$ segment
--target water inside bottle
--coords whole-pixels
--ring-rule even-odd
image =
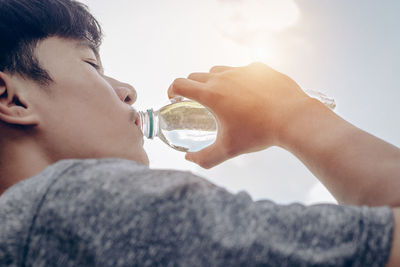
[[[196,102],[188,101],[183,101],[168,105],[159,110],[159,137],[170,146],[178,150],[186,152],[196,152],[214,143],[217,135],[217,125],[214,117],[208,109]]]

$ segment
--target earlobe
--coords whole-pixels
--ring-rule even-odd
[[[7,74],[0,72],[0,121],[1,121],[7,124],[17,125],[24,126],[33,126],[38,124],[39,122],[37,115],[33,113],[29,106],[20,96],[17,91],[18,91],[12,80],[12,78]]]
[[[0,78],[0,96],[1,96],[5,93],[6,89],[5,83],[3,79]]]

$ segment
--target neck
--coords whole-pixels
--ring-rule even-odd
[[[1,144],[0,167],[0,195],[8,189],[8,188],[21,181],[31,177],[39,173],[47,167],[51,163],[37,147],[34,142],[25,140],[18,140],[18,142],[14,142],[11,144]]]

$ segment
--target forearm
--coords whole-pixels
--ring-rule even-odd
[[[400,189],[400,150],[396,147],[385,142],[357,128],[344,120],[315,100],[307,100],[298,108],[293,110],[287,123],[282,127],[280,145],[298,157],[330,191],[341,203],[361,205],[383,205],[400,206],[400,197],[398,193]]]

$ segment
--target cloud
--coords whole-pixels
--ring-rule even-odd
[[[272,34],[282,31],[296,24],[300,16],[300,12],[296,3],[292,0],[217,0],[217,11],[215,14],[215,23],[219,31],[223,36],[243,45],[252,45],[258,43],[268,42]]]

